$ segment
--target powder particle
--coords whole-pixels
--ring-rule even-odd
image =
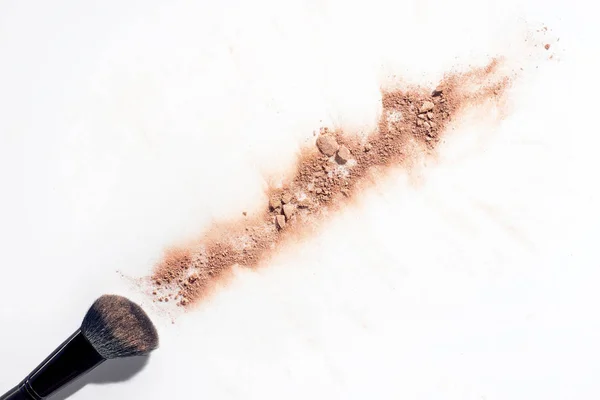
[[[342,145],[339,149],[336,156],[336,161],[340,164],[344,164],[351,159],[351,155],[350,151],[346,146]]]
[[[298,202],[298,207],[301,208],[309,208],[310,206],[310,201],[308,199],[304,199]]]
[[[325,155],[330,157],[334,155],[337,151],[339,147],[338,143],[334,137],[328,134],[324,134],[318,137],[316,144],[319,150]]]
[[[547,50],[551,49],[550,48],[550,44],[547,44],[543,47]]]
[[[283,213],[287,221],[289,221],[293,215],[296,209],[294,205],[292,204],[285,204],[283,207]]]
[[[271,210],[275,210],[281,207],[282,204],[280,198],[279,198],[275,196],[271,196],[271,197],[269,201],[269,206]]]
[[[291,202],[293,198],[293,195],[289,192],[284,192],[281,198],[281,200],[283,204],[287,204]]]
[[[368,135],[366,144],[358,137],[322,128],[314,147],[303,150],[292,176],[283,183],[283,188],[270,188],[267,193],[268,205],[262,213],[252,213],[253,217],[240,217],[237,221],[212,224],[202,238],[194,244],[169,250],[155,268],[150,278],[150,288],[148,294],[155,293],[154,300],[164,304],[169,298],[182,307],[192,307],[209,294],[216,283],[224,279],[235,265],[253,268],[260,266],[292,235],[308,232],[327,221],[325,216],[353,200],[372,179],[372,171],[401,166],[408,169],[417,158],[432,153],[440,141],[447,124],[465,107],[497,100],[499,105],[511,79],[496,74],[498,62],[494,61],[486,67],[461,74],[449,74],[433,92],[418,88],[382,92],[382,115],[376,129]],[[337,163],[347,163],[342,173],[328,158],[336,155]]]
[[[425,101],[421,107],[420,112],[422,113],[426,113],[434,109],[435,105],[433,102],[429,101]]]
[[[278,229],[284,229],[286,225],[286,221],[285,216],[281,215],[277,215],[276,218],[276,224]]]

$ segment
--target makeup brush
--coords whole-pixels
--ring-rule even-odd
[[[95,301],[87,313],[80,328],[72,335],[18,385],[0,398],[0,400],[38,400],[45,399],[67,384],[96,367],[106,360],[125,357],[146,355],[158,347],[158,334],[152,322],[140,306],[123,297],[114,295],[104,295]]]

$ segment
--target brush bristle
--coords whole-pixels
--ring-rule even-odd
[[[158,347],[158,334],[153,324],[141,307],[124,297],[113,295],[104,295],[94,302],[84,319],[81,328],[83,333],[100,355],[106,359],[145,355],[149,353]]]

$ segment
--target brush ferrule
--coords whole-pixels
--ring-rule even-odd
[[[100,364],[105,360],[95,349],[89,342],[82,333],[81,330],[77,330],[26,378],[14,391],[16,397],[6,397],[6,399],[42,400],[50,396],[61,388],[94,368]]]

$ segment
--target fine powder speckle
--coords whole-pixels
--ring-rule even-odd
[[[417,88],[382,93],[382,113],[377,129],[364,139],[325,128],[321,129],[313,147],[304,149],[297,162],[295,173],[282,187],[269,189],[264,211],[254,218],[245,214],[233,222],[213,224],[195,244],[168,250],[149,278],[151,285],[150,292],[157,303],[173,303],[183,307],[193,306],[210,293],[213,284],[225,278],[234,265],[253,268],[263,265],[270,255],[278,250],[282,242],[294,235],[309,233],[320,226],[328,214],[347,204],[362,191],[376,172],[391,167],[409,168],[420,157],[433,153],[450,122],[464,107],[490,102],[500,105],[512,78],[498,72],[500,61],[494,59],[488,66],[463,73],[448,74],[433,91]]]

